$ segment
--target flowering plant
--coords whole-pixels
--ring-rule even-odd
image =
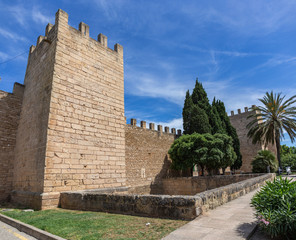
[[[265,186],[262,187],[260,191],[255,194],[251,202],[251,206],[255,207],[256,212],[256,216],[259,221],[259,226],[268,234],[272,237],[280,237],[280,239],[295,239],[296,229],[296,183],[286,178],[278,177],[272,182],[267,182]]]

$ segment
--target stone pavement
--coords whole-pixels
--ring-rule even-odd
[[[0,221],[0,239],[3,240],[36,240],[36,238],[34,238],[22,232],[21,232],[15,228],[11,227],[11,226],[4,223]]]
[[[247,194],[223,205],[215,209],[208,212],[185,225],[171,233],[166,237],[162,240],[228,240],[233,240],[246,239],[254,231],[256,224],[256,220],[254,216],[254,210],[250,207],[250,203],[252,196],[257,192],[255,191]]]

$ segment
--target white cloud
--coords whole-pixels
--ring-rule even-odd
[[[39,5],[34,5],[30,7],[24,6],[23,4],[11,5],[0,3],[0,7],[7,10],[6,11],[6,12],[14,17],[15,21],[24,27],[30,27],[29,22],[33,20],[35,23],[42,24],[47,24],[45,23],[53,22],[54,18],[51,16],[50,17],[44,13],[44,10],[40,11],[39,9]]]
[[[14,41],[27,41],[27,39],[23,37],[22,37],[15,33],[11,31],[6,30],[2,28],[0,28],[0,35],[1,35],[6,38],[11,39]]]
[[[227,1],[216,1],[214,5],[212,1],[196,4],[196,2],[192,2],[191,4],[184,4],[180,10],[186,15],[197,25],[203,25],[206,23],[214,23],[232,31],[245,35],[262,34],[268,34],[276,31],[284,25],[287,26],[291,26],[295,20],[295,16],[293,13],[296,9],[296,2],[291,0],[281,1],[260,1],[256,0],[242,1],[231,0]]]
[[[50,23],[54,23],[54,18],[52,17],[47,16],[43,13],[42,13],[37,9],[36,8],[32,10],[32,17],[33,21],[36,21],[34,22],[39,23],[46,24],[52,22]]]
[[[170,128],[171,130],[171,128],[175,128],[176,130],[181,129],[183,132],[183,119],[181,118],[175,118],[177,119],[173,119],[167,122],[154,122],[155,124],[155,126],[160,125],[162,125],[163,129],[164,132],[164,127],[166,127],[166,126]]]
[[[23,26],[26,25],[27,11],[29,11],[25,7],[21,5],[17,5],[9,6],[8,5],[4,7],[7,9],[8,13],[9,12],[13,15],[16,21]],[[5,6],[1,6],[3,7]]]
[[[7,60],[8,59],[8,55],[6,53],[0,52],[0,60],[3,61]]]
[[[184,81],[180,81],[180,79],[176,78],[175,72],[175,68],[174,64],[168,61],[161,61],[157,60],[152,63],[147,63],[147,65],[138,69],[137,63],[131,66],[127,64],[126,67],[125,77],[126,89],[126,93],[132,95],[149,97],[156,98],[162,98],[168,101],[179,105],[183,104],[185,94],[189,86]]]

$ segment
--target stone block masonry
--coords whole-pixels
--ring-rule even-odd
[[[261,144],[252,144],[252,140],[248,138],[247,133],[248,133],[248,129],[246,127],[251,120],[252,119],[248,119],[249,116],[254,113],[252,111],[248,111],[249,107],[245,107],[243,113],[240,108],[239,110],[238,108],[238,114],[234,114],[234,111],[231,111],[231,116],[229,116],[231,123],[236,130],[240,141],[240,149],[242,156],[242,166],[239,171],[246,172],[252,172],[252,167],[251,163],[256,155],[257,155],[257,152],[264,149],[264,146]],[[276,149],[275,145],[268,144],[267,149],[271,151],[275,154],[276,157]],[[258,119],[259,123],[260,119]]]
[[[153,193],[161,191],[159,187],[162,180],[166,175],[170,168],[171,160],[169,159],[168,150],[178,135],[176,135],[176,130],[173,128],[170,133],[168,126],[163,129],[159,124],[156,131],[153,123],[149,123],[149,129],[146,128],[146,122],[141,120],[141,127],[137,127],[135,119],[131,119],[131,124],[126,125],[125,136],[126,146],[125,144],[126,158],[127,185],[136,188],[134,192]]]
[[[0,151],[0,202],[3,201],[8,200],[12,189],[13,176],[14,154],[16,142],[17,129],[19,121],[24,88],[22,84],[15,83],[13,93],[9,93],[0,91]]]
[[[264,174],[264,175],[249,179],[236,183],[200,193],[193,196],[188,196],[176,195],[172,196],[166,195],[139,195],[108,193],[104,193],[92,191],[68,192],[61,193],[61,207],[67,209],[91,211],[100,211],[114,213],[164,218],[181,219],[192,220],[202,213],[215,208],[254,190],[263,185],[266,180],[272,180],[275,176],[275,174]]]
[[[113,50],[107,47],[107,37],[99,33],[98,41],[89,37],[89,27],[84,23],[79,23],[79,31],[68,25],[68,14],[60,9],[56,14],[55,25],[49,24],[46,28],[46,36],[38,38],[36,47],[31,46],[25,80],[26,87],[17,138],[16,157],[13,192],[13,200],[38,209],[44,209],[58,206],[60,191],[116,187],[126,186],[125,145],[124,90],[123,67],[123,47],[116,43]]]
[[[158,193],[162,191],[162,179],[167,175],[171,162],[168,155],[168,151],[175,138],[181,135],[181,130],[174,129],[170,132],[168,127],[156,126],[150,122],[148,130],[145,122],[141,121],[141,127],[136,127],[136,120],[132,118],[131,125],[126,125],[124,114],[124,78],[123,47],[116,43],[113,50],[108,47],[108,39],[102,33],[98,34],[97,40],[91,38],[89,25],[80,22],[78,30],[68,25],[68,13],[58,9],[54,24],[47,24],[44,36],[38,36],[36,45],[30,48],[24,84],[25,88],[17,83],[12,94],[0,91],[0,201],[12,198],[13,202],[37,209],[53,208],[58,206],[61,192],[100,189],[123,189],[128,188],[130,193]],[[230,117],[232,124],[236,127],[241,143],[243,162],[242,170],[246,172],[251,171],[250,161],[262,147],[252,145],[246,136],[247,112]],[[174,171],[169,171],[169,175],[175,175]]]
[[[233,183],[240,182],[244,180],[260,176],[261,174],[239,174],[235,175],[225,175],[207,176],[187,177],[179,178],[181,177],[175,178],[162,179],[162,184],[163,194],[172,195],[194,195],[198,193],[228,185]]]

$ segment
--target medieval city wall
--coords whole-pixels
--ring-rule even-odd
[[[68,14],[60,9],[56,14],[55,25],[48,24],[45,31],[45,36],[38,37],[36,47],[32,46],[30,50],[24,84],[24,90],[19,84],[15,85],[13,94],[0,92],[0,200],[6,199],[12,191],[12,201],[37,209],[58,207],[60,193],[67,191],[113,188],[129,189],[138,193],[150,193],[157,192],[162,179],[168,174],[171,162],[168,155],[168,150],[176,138],[181,135],[181,130],[176,134],[175,128],[170,132],[168,127],[163,128],[159,124],[156,131],[154,124],[150,124],[148,129],[145,122],[141,121],[141,127],[137,127],[135,118],[126,126],[124,114],[124,84],[123,49],[121,45],[115,44],[114,49],[108,48],[107,39],[103,34],[99,34],[97,40],[90,38],[88,25],[80,22],[78,30],[68,25]],[[262,145],[252,145],[248,139],[246,126],[250,112],[246,110],[243,114],[239,109],[239,114],[230,116],[231,122],[236,129],[241,143],[241,150],[243,157],[242,172],[251,172],[251,162],[258,151],[262,149]],[[275,147],[268,147],[275,152]]]
[[[236,130],[240,141],[240,149],[242,156],[242,166],[239,171],[246,172],[252,172],[252,167],[251,162],[252,162],[254,158],[260,150],[264,149],[264,146],[261,144],[252,144],[252,140],[248,138],[247,134],[249,130],[246,127],[251,120],[247,118],[254,112],[247,110],[250,108],[246,107],[245,107],[243,112],[239,108],[237,114],[234,114],[234,111],[231,111],[231,116],[229,116],[231,123]],[[271,151],[275,154],[276,157],[276,149],[275,145],[268,144],[267,149]]]
[[[23,85],[16,83],[14,86],[13,93],[8,93],[0,90],[0,154],[0,202],[8,199],[10,194],[12,190],[13,166],[14,162],[14,154],[16,142],[16,137],[20,114],[24,87]]]
[[[25,90],[20,122],[17,135],[12,197],[14,202],[37,208],[57,207],[60,192],[70,190],[93,189],[113,187],[121,187],[126,185],[125,149],[124,87],[123,70],[123,47],[116,43],[113,50],[107,47],[107,36],[99,33],[97,41],[89,37],[89,26],[83,23],[79,23],[79,30],[68,25],[68,14],[60,9],[56,14],[55,25],[47,24],[45,35],[38,38],[36,47],[31,46],[25,79]]]
[[[153,193],[161,191],[159,189],[162,178],[166,176],[170,167],[171,161],[169,158],[168,152],[176,137],[176,130],[173,128],[170,133],[168,126],[164,128],[159,124],[156,131],[154,123],[150,123],[148,129],[145,121],[141,121],[140,127],[136,126],[136,119],[131,119],[131,124],[126,125],[125,132],[125,140],[126,162],[127,186],[134,188],[136,193]]]
[[[36,46],[31,46],[29,54],[28,61],[24,83],[25,87],[20,121],[17,134],[15,157],[12,198],[14,202],[21,203],[25,205],[31,206],[33,202],[36,208],[40,207],[40,195],[43,191],[44,177],[45,157],[47,138],[47,131],[50,101],[56,49],[56,35],[54,29],[49,33],[47,26],[46,33],[46,40],[43,36],[38,37]]]
[[[84,23],[79,23],[79,30],[68,25],[68,14],[60,9],[56,14],[57,42],[49,111],[49,117],[45,158],[44,183],[44,193],[47,197],[42,204],[42,209],[53,205],[57,206],[59,198],[59,193],[63,191],[106,188],[115,187],[122,187],[126,185],[125,146],[124,90],[123,63],[123,47],[116,43],[113,50],[107,47],[107,36],[99,34],[97,41],[89,37],[89,27]]]

